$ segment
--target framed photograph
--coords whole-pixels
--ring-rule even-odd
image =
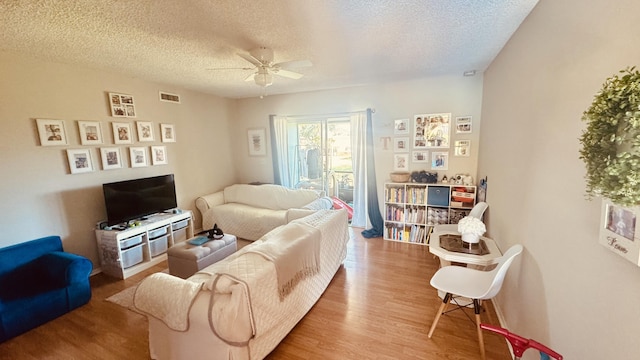
[[[409,154],[394,154],[394,159],[393,170],[396,171],[409,171]]]
[[[163,165],[168,164],[167,154],[165,146],[152,146],[151,149],[152,165]]]
[[[51,146],[68,145],[65,128],[63,120],[43,119],[36,119],[36,123],[39,135],[40,141],[41,146]]]
[[[394,134],[397,135],[407,135],[409,134],[410,126],[410,120],[408,119],[396,119],[398,120],[394,120]]]
[[[412,161],[415,163],[425,163],[429,162],[428,153],[428,151],[424,150],[426,151],[413,151],[412,154]]]
[[[78,121],[78,127],[80,136],[81,144],[84,145],[94,145],[103,143],[103,139],[102,135],[100,122],[96,121]]]
[[[147,160],[147,148],[145,147],[131,147],[129,148],[130,156],[130,160],[131,166],[132,168],[137,167],[146,167],[148,163]]]
[[[142,121],[138,121],[136,122],[138,137],[138,141],[143,142],[149,142],[154,141],[154,137],[153,133],[152,122]]]
[[[409,150],[409,137],[397,137],[395,138],[394,139],[394,151],[397,152],[408,152]]]
[[[451,113],[441,113],[439,114],[431,114],[423,115],[423,119],[425,131],[426,148],[450,148],[451,118]]]
[[[431,165],[431,169],[436,170],[448,170],[448,161],[449,153],[447,152],[432,152]]]
[[[136,117],[135,107],[134,102],[133,96],[125,94],[109,93],[109,98],[112,116],[115,117]]]
[[[457,117],[456,120],[456,133],[471,133],[472,131],[472,117],[470,116],[466,116],[462,117]]]
[[[176,142],[175,133],[175,129],[173,124],[160,124],[161,140],[163,142]]]
[[[119,147],[111,147],[107,148],[100,148],[101,155],[102,165],[103,170],[109,170],[122,168],[122,163],[120,151]]]
[[[461,156],[466,157],[470,156],[470,144],[471,140],[456,140],[454,143],[454,156]]]
[[[113,133],[114,143],[117,144],[132,144],[132,137],[131,124],[129,123],[116,122],[112,122]]]
[[[70,168],[71,174],[76,174],[92,172],[93,168],[89,149],[67,149],[67,155]]]
[[[266,141],[265,128],[259,129],[248,129],[248,136],[249,156],[266,156]]]
[[[427,144],[425,134],[425,124],[424,115],[417,115],[414,117],[413,136],[413,149],[427,149]]]

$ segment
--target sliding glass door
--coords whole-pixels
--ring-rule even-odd
[[[318,119],[305,119],[291,120],[294,126],[289,126],[290,130],[294,128],[297,135],[294,147],[294,157],[291,165],[296,168],[291,171],[296,175],[294,188],[300,188],[324,190],[327,195],[340,199],[348,204],[353,204],[353,173],[351,153],[350,123],[348,118],[320,118]]]

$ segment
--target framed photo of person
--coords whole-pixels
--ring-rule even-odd
[[[136,123],[138,135],[138,141],[141,142],[150,142],[154,141],[153,127],[152,122],[142,121],[137,121]]]
[[[175,133],[175,128],[173,124],[160,124],[161,140],[163,142],[176,142]]]
[[[124,94],[113,93],[109,93],[109,98],[112,116],[115,117],[136,117],[136,114],[133,96]]]
[[[122,161],[119,147],[110,147],[108,148],[100,148],[101,154],[102,166],[103,170],[109,170],[122,168]]]
[[[155,165],[163,165],[168,164],[167,154],[165,146],[152,146],[151,148],[152,164]]]
[[[131,168],[140,167],[145,167],[148,165],[147,158],[147,147],[129,147],[130,157]]]
[[[431,169],[434,170],[448,170],[448,163],[449,153],[447,152],[432,152],[431,165]]]
[[[36,119],[36,125],[38,130],[40,142],[41,146],[53,146],[66,145],[68,144],[66,134],[64,122],[63,120],[44,119]]]
[[[425,163],[429,162],[428,153],[428,151],[413,151],[412,154],[412,161],[415,163]]]
[[[410,131],[410,119],[396,119],[398,120],[394,120],[394,135],[408,135]]]
[[[395,138],[394,139],[394,151],[397,152],[408,152],[409,150],[409,137],[397,137]]]
[[[470,116],[466,116],[462,117],[457,117],[456,120],[456,133],[471,133],[472,131],[472,117]]]
[[[131,125],[130,123],[116,122],[112,122],[113,133],[114,143],[117,144],[132,144],[132,136]]]
[[[450,148],[451,118],[451,113],[440,113],[438,114],[428,114],[421,116],[423,117],[426,146],[428,148]]]
[[[80,136],[81,144],[84,145],[91,145],[102,144],[103,141],[100,122],[96,121],[78,121],[78,127]]]
[[[93,172],[93,165],[91,160],[90,151],[89,149],[67,149],[67,155],[70,168],[71,174],[77,174],[84,173]]]
[[[456,140],[454,143],[454,156],[457,156],[466,157],[470,156],[470,146],[471,140]]]

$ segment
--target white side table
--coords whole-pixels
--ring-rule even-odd
[[[432,237],[429,244],[429,251],[440,258],[441,266],[447,266],[452,264],[450,263],[459,263],[468,265],[472,265],[478,268],[483,268],[495,263],[495,259],[500,257],[502,254],[494,240],[483,236],[479,238],[484,241],[489,254],[478,255],[447,250],[441,246],[440,239],[441,236],[452,235],[448,233],[440,233]]]

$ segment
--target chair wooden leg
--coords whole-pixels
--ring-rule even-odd
[[[450,293],[446,293],[444,297],[443,301],[440,307],[428,334],[428,338],[431,338],[433,333],[440,318],[443,313],[445,312],[448,305],[450,301],[451,295]]]
[[[479,345],[480,347],[481,359],[484,360],[486,359],[484,342],[483,339],[483,335],[482,330],[480,326],[481,322],[480,311],[481,313],[481,308],[479,300],[475,299],[473,299],[476,324],[478,336]]]

